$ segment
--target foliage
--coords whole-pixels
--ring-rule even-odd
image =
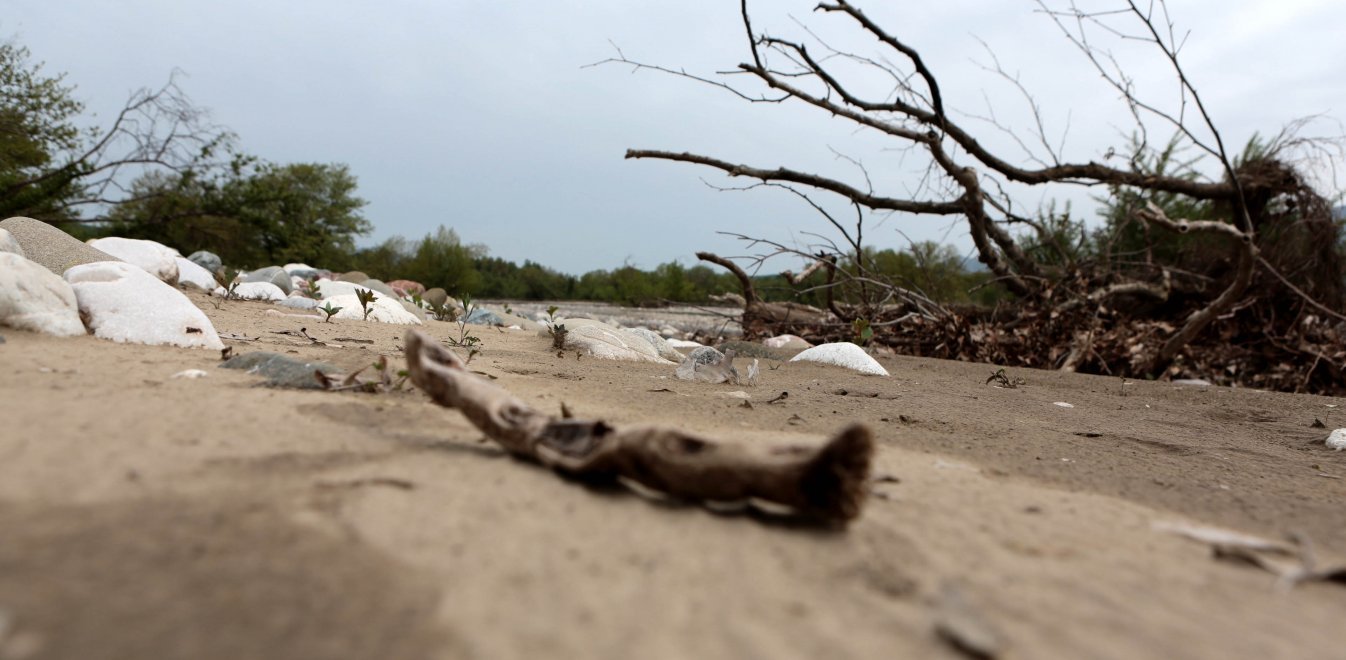
[[[356,180],[346,165],[309,163],[275,164],[237,154],[228,168],[209,175],[148,173],[132,183],[132,200],[113,209],[103,233],[158,241],[188,252],[208,248],[227,262],[251,268],[290,262],[341,263],[355,250],[354,237],[370,232],[372,224],[360,213],[366,202],[355,195]]]
[[[376,300],[376,295],[372,290],[356,288],[356,296],[362,308],[363,319],[367,320],[369,315],[372,311],[371,304]]]
[[[82,209],[100,210],[136,199],[135,191],[126,189],[129,180],[138,173],[187,175],[211,170],[219,165],[213,160],[215,153],[233,140],[232,134],[207,122],[207,114],[190,101],[172,78],[160,88],[136,90],[108,126],[81,129],[78,123],[85,106],[74,96],[75,88],[64,83],[65,74],[47,75],[40,64],[31,62],[29,49],[10,43],[0,43],[0,217],[19,215],[30,216],[60,225],[85,221],[101,221],[102,217],[82,218]]]

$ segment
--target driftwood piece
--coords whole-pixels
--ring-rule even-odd
[[[555,418],[535,410],[506,391],[469,372],[459,356],[415,329],[407,331],[405,342],[409,371],[413,382],[440,405],[460,410],[471,422],[510,453],[579,477],[630,481],[677,498],[703,502],[750,502],[758,500],[786,507],[803,517],[842,522],[855,518],[861,512],[873,449],[871,430],[859,424],[849,426],[821,445],[785,444],[757,445],[717,442],[673,428],[649,426],[616,429],[601,421]]]

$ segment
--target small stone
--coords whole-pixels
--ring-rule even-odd
[[[490,310],[476,306],[468,315],[465,321],[470,324],[493,326],[500,326],[505,324],[500,316]]]
[[[204,250],[199,250],[188,256],[187,259],[195,263],[213,274],[218,272],[224,267],[221,258],[214,253]]]
[[[449,297],[447,293],[443,288],[436,287],[425,291],[421,298],[426,302],[434,306],[442,306],[446,304]]]
[[[782,350],[802,350],[814,347],[812,344],[800,337],[790,334],[786,334],[765,339],[762,343],[768,348]]]
[[[362,283],[371,278],[368,275],[360,271],[350,271],[337,276],[335,279],[339,281],[343,281],[358,284]]]
[[[279,301],[284,301],[287,297],[283,290],[271,282],[262,281],[239,283],[234,290],[235,297],[246,300]]]
[[[317,309],[319,306],[318,301],[314,299],[300,296],[290,296],[277,302],[278,305],[291,308],[308,310],[309,309]]]
[[[197,379],[206,377],[209,375],[206,371],[198,369],[190,369],[178,372],[172,375],[170,379]]]
[[[315,372],[334,373],[338,371],[334,366],[319,362],[306,362],[275,353],[263,352],[253,352],[236,356],[220,364],[220,368],[235,369],[242,369],[248,372],[264,376],[269,386],[305,389],[323,389],[322,385],[315,376]]]

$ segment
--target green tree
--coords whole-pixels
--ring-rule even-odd
[[[105,233],[159,241],[185,252],[206,249],[216,252],[228,263],[246,268],[300,261],[340,268],[350,263],[356,236],[368,233],[373,225],[360,213],[366,202],[355,194],[356,180],[345,164],[279,164],[260,162],[248,156],[236,156],[229,168],[206,177],[193,172],[183,174],[147,173],[132,183],[132,199],[113,209]]]
[[[53,169],[64,154],[74,151],[81,143],[83,135],[73,121],[83,110],[83,105],[72,97],[73,88],[63,84],[64,75],[46,76],[41,70],[41,64],[29,64],[29,50],[8,43],[0,45],[0,216],[20,215],[52,215],[81,193],[72,176],[53,176]]]
[[[61,224],[74,221],[95,222],[106,219],[100,216],[82,217],[82,209],[100,210],[139,198],[133,189],[128,196],[122,190],[136,175],[148,173],[171,173],[182,176],[217,168],[214,155],[234,139],[231,133],[208,122],[207,113],[194,106],[172,78],[161,88],[137,90],[106,128],[81,129],[78,120],[85,107],[74,95],[75,88],[64,83],[64,74],[50,75],[43,72],[41,63],[32,63],[28,49],[11,43],[0,43],[0,216],[25,215]]]

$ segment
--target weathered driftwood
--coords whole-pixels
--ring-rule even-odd
[[[512,454],[540,462],[559,471],[588,478],[624,479],[677,498],[696,501],[725,502],[763,501],[787,507],[802,516],[833,521],[847,521],[859,515],[867,492],[865,486],[873,451],[873,438],[867,426],[851,425],[821,445],[783,444],[759,445],[715,442],[674,428],[646,426],[616,429],[601,421],[554,418],[531,408],[504,390],[469,372],[460,357],[421,332],[409,329],[405,342],[409,371],[413,382],[440,405],[458,409],[478,428]]]

